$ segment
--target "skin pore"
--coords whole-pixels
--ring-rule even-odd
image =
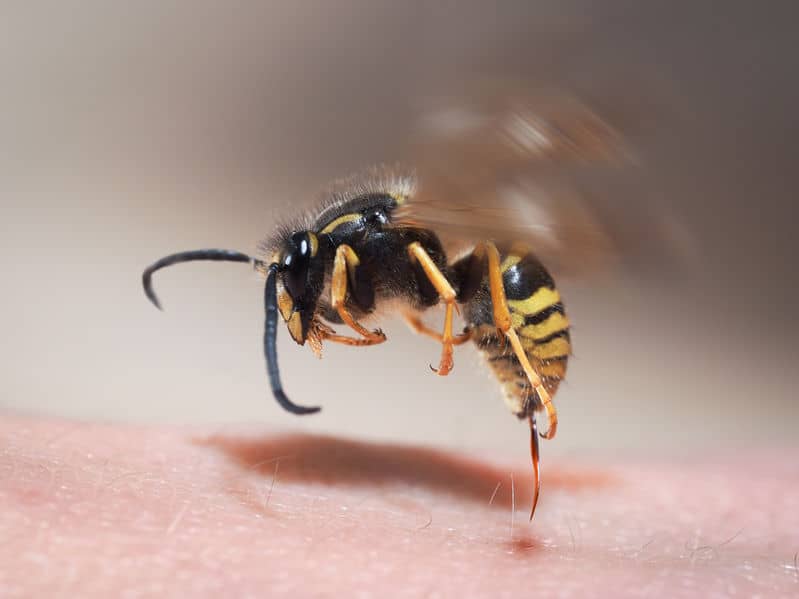
[[[0,460],[0,594],[4,596],[219,596],[222,592],[238,596],[378,596],[531,596],[795,596],[799,589],[796,553],[799,549],[799,463],[785,452],[695,459],[685,462],[553,459],[547,463],[545,485],[534,523],[528,523],[529,467],[515,468],[428,448],[361,442],[338,438],[258,431],[152,428],[47,420],[7,415],[1,419],[2,453]]]

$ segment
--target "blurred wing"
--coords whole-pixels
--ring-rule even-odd
[[[497,172],[567,164],[620,163],[628,161],[631,154],[624,148],[623,137],[619,131],[574,94],[563,91],[534,92],[526,88],[505,84],[469,90],[455,97],[441,97],[430,100],[422,110],[415,133],[414,149],[426,163],[449,176],[462,175],[461,168],[467,165],[471,169],[467,175],[472,180],[492,180]]]
[[[505,86],[479,90],[478,94],[436,100],[423,111],[411,148],[417,168],[418,190],[397,215],[400,222],[430,228],[439,232],[451,250],[484,239],[500,243],[523,242],[531,246],[548,268],[559,274],[582,274],[645,255],[648,245],[664,244],[661,219],[636,189],[633,156],[620,131],[574,95],[562,92],[536,93]]]
[[[560,274],[580,275],[607,266],[616,260],[616,248],[605,227],[601,225],[581,194],[550,181],[544,182],[535,178],[522,179],[501,188],[476,189],[453,186],[444,187],[437,180],[434,187],[429,178],[420,177],[418,192],[397,214],[400,223],[432,229],[439,234],[450,252],[455,253],[481,240],[490,240],[502,245],[523,242],[530,246],[549,269]]]

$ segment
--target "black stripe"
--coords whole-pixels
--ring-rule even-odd
[[[536,345],[543,345],[555,339],[560,338],[565,338],[570,342],[570,336],[568,328],[566,328],[551,334],[545,337],[541,338],[537,338],[523,337],[527,339],[532,339]]]
[[[570,341],[569,329],[564,329],[548,336],[542,339],[532,339],[536,346],[541,346],[558,338],[564,338]],[[495,362],[503,360],[518,363],[518,359],[515,353],[511,351],[503,351],[503,353],[488,356],[488,361]],[[476,343],[479,348],[484,350],[489,349],[501,348],[498,338],[494,337],[478,340]],[[561,355],[541,360],[542,364],[548,364],[560,360],[567,360],[570,354]],[[534,350],[526,353],[530,355],[534,355]]]
[[[513,363],[519,363],[515,353],[505,353],[501,354],[495,355],[488,357],[488,361],[493,362],[503,361],[507,361]]]
[[[554,289],[554,281],[541,263],[530,253],[520,258],[519,262],[508,268],[503,274],[503,283],[507,299],[512,300],[522,300],[529,297],[542,288]]]
[[[560,355],[549,358],[546,359],[545,363],[548,363],[559,360],[568,360],[570,356],[570,354],[563,354],[565,355]]]
[[[560,302],[537,313],[525,315],[524,325],[533,325],[540,324],[555,313],[565,314],[564,307]]]

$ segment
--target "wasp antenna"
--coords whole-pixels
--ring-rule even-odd
[[[293,414],[302,415],[316,413],[322,409],[317,406],[309,407],[296,405],[285,395],[280,379],[277,358],[276,342],[278,318],[276,280],[277,264],[271,263],[268,268],[264,294],[265,312],[264,351],[267,364],[267,370],[272,391],[275,398],[282,408]]]
[[[532,521],[537,506],[540,489],[539,454],[539,438],[535,414],[531,413],[529,416],[531,439],[530,446],[534,481],[532,504],[530,516],[530,521]]]
[[[217,261],[240,262],[250,262],[256,265],[260,264],[261,262],[243,253],[234,250],[218,249],[202,249],[197,250],[182,252],[166,256],[155,262],[145,270],[142,276],[142,282],[145,294],[150,301],[160,310],[163,310],[160,302],[152,287],[152,275],[157,271],[163,268],[179,263],[195,261]]]

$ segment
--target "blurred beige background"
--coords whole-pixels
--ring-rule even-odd
[[[480,2],[311,3],[101,2],[4,3],[0,10],[0,232],[3,280],[0,359],[0,407],[9,410],[92,419],[186,423],[257,422],[285,428],[485,450],[524,458],[528,432],[504,408],[495,385],[470,346],[457,353],[454,373],[442,380],[427,369],[439,356],[436,344],[412,336],[398,320],[385,324],[391,343],[365,350],[330,345],[321,363],[281,334],[279,346],[284,383],[295,402],[324,405],[322,414],[300,420],[281,411],[269,394],[262,352],[262,287],[250,270],[236,265],[191,264],[159,274],[157,285],[167,312],[160,314],[147,303],[140,288],[140,270],[162,254],[199,247],[229,247],[250,251],[271,231],[277,216],[291,212],[329,179],[397,157],[417,99],[441,83],[488,75],[575,84],[622,106],[643,99],[654,135],[642,136],[649,201],[668,209],[696,241],[692,268],[681,274],[634,276],[563,287],[574,326],[575,358],[557,400],[562,420],[557,441],[544,445],[545,453],[618,449],[686,452],[758,444],[795,445],[798,425],[795,267],[797,91],[794,10],[775,2],[756,10],[737,3],[610,2],[517,2],[496,7]]]

